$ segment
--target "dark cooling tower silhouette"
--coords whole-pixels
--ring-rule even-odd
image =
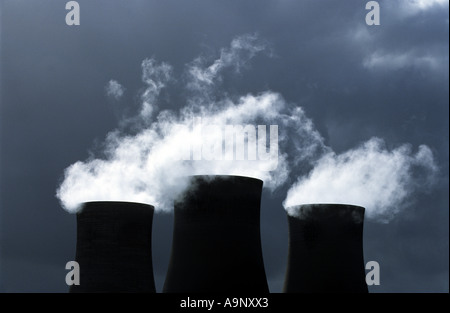
[[[364,208],[358,206],[331,204],[314,204],[310,205],[304,205],[292,208],[299,216],[288,216],[289,232],[289,254],[284,288],[284,292],[291,293],[309,293],[344,292],[367,293],[368,289],[365,280],[365,275],[363,251],[363,232]]]
[[[260,203],[263,181],[254,178],[234,176],[195,176],[191,178],[192,188],[179,200],[175,202],[173,242],[170,262],[163,290],[165,292],[191,292],[218,293],[241,292],[268,293],[268,288],[262,255],[260,232]]]
[[[77,214],[77,236],[76,259],[80,267],[80,286],[72,285],[69,292],[142,292],[151,293],[155,292],[155,288],[153,272],[151,243],[153,214],[154,210],[153,206],[138,203],[120,202],[88,202],[83,205],[83,209]]]

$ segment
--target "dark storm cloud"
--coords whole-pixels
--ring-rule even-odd
[[[117,120],[105,94],[105,87],[112,78],[127,88],[120,101],[136,111],[140,100],[136,96],[143,87],[140,63],[150,57],[172,64],[177,75],[184,71],[184,65],[202,53],[215,55],[237,35],[256,32],[270,44],[273,57],[259,56],[253,60],[248,71],[223,82],[223,87],[239,94],[267,90],[278,92],[293,106],[301,105],[325,138],[326,143],[338,152],[351,148],[373,136],[384,138],[388,147],[394,148],[403,143],[426,144],[432,149],[440,167],[440,181],[430,193],[417,196],[416,202],[389,224],[365,223],[365,259],[379,261],[382,269],[381,286],[371,287],[371,291],[448,291],[448,2],[432,1],[401,1],[381,1],[381,26],[368,27],[365,23],[365,1],[80,1],[81,25],[75,28],[64,25],[65,1],[5,1],[1,2],[1,176],[1,230],[0,291],[66,291],[64,264],[75,257],[75,219],[61,209],[54,192],[62,177],[64,168],[76,161],[85,159],[95,140],[101,142],[107,132],[117,127]],[[281,205],[285,193],[272,195],[264,194],[261,227],[264,258],[271,291],[280,291],[284,274],[287,245],[286,217]],[[160,291],[164,278],[171,243],[172,215],[155,216],[154,260],[155,276]],[[167,92],[164,102],[168,108],[178,108],[185,104],[185,95]]]

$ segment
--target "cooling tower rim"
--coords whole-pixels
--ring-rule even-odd
[[[117,205],[130,206],[128,205],[143,207],[147,207],[151,210],[155,210],[155,208],[153,205],[145,203],[130,201],[125,201],[105,200],[94,200],[92,201],[88,201],[80,203],[80,209],[76,212],[78,213],[82,213],[86,206],[91,205],[96,205],[100,204],[107,205]],[[125,209],[130,209],[128,208],[122,208]]]
[[[323,217],[320,218],[330,218],[333,216],[350,213],[354,216],[356,220],[363,219],[366,209],[361,206],[351,204],[337,203],[311,203],[309,204],[303,204],[291,206],[285,208],[288,218],[302,219],[319,214]]]
[[[210,180],[217,179],[244,179],[258,181],[262,183],[264,183],[265,182],[261,179],[255,177],[239,175],[234,175],[210,174],[207,174],[203,175],[191,175],[185,176],[191,179],[212,179]]]
[[[363,206],[351,204],[343,203],[336,203],[328,202],[330,203],[323,202],[325,203],[304,203],[296,205],[287,206],[285,209],[287,210],[292,209],[306,208],[310,207],[319,206],[323,207],[326,206],[340,207],[344,208],[346,208],[344,207],[357,209],[365,211],[365,209]]]

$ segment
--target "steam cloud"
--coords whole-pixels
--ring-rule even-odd
[[[376,138],[372,138],[359,147],[338,155],[333,152],[327,154],[317,161],[316,165],[307,177],[300,177],[296,183],[289,189],[284,205],[290,215],[298,215],[295,205],[318,203],[338,203],[358,205],[365,207],[367,217],[386,222],[393,218],[397,213],[407,205],[409,196],[419,188],[425,188],[433,183],[437,169],[431,151],[427,146],[421,145],[415,155],[409,145],[403,145],[391,151],[387,150],[383,140]]]
[[[106,95],[116,100],[120,99],[123,95],[125,90],[123,86],[115,80],[110,80],[107,85],[105,89],[106,89]]]
[[[265,43],[254,35],[244,35],[234,39],[229,48],[222,49],[220,57],[208,65],[206,58],[198,58],[186,66],[184,76],[188,79],[185,88],[191,95],[186,104],[178,113],[166,110],[158,112],[157,101],[162,89],[172,82],[177,81],[173,77],[173,68],[167,63],[160,63],[153,59],[147,59],[142,62],[142,79],[146,86],[141,95],[142,105],[138,116],[128,121],[141,128],[134,134],[127,134],[118,129],[108,134],[104,144],[104,158],[92,158],[74,163],[66,169],[64,179],[57,191],[57,195],[66,211],[77,212],[80,204],[87,201],[133,201],[153,204],[157,211],[172,211],[173,199],[186,189],[189,175],[240,175],[254,177],[264,180],[264,186],[271,189],[281,186],[288,179],[290,161],[284,152],[286,144],[292,144],[297,149],[296,158],[309,159],[311,155],[322,146],[320,134],[316,133],[318,142],[311,138],[311,122],[300,108],[290,109],[280,94],[268,91],[256,95],[250,94],[234,97],[218,94],[218,86],[222,80],[222,72],[228,68],[238,72],[252,58],[258,53],[265,50]],[[248,136],[245,141],[235,142],[234,149],[225,151],[222,158],[198,161],[181,159],[187,141],[193,148],[202,144],[193,134],[197,132],[199,126],[194,122],[201,118],[201,125],[212,125],[222,127],[229,125],[267,125],[266,133],[269,138],[269,125],[279,125],[278,140],[276,144],[277,157],[260,162],[248,158],[252,144],[266,143],[266,138]],[[212,128],[203,127],[202,140],[213,144],[219,142],[221,147],[224,140],[223,132],[207,131]],[[237,151],[246,151],[246,160],[232,161]],[[299,135],[293,140],[289,140],[287,129],[298,131]],[[302,142],[302,136],[308,139]],[[207,150],[203,145],[203,153]]]
[[[338,155],[325,145],[324,140],[302,108],[289,106],[281,95],[272,91],[234,96],[228,94],[220,88],[226,72],[240,73],[256,55],[268,52],[268,44],[255,35],[244,35],[235,38],[228,47],[221,50],[218,58],[198,57],[184,68],[182,79],[175,79],[173,67],[169,64],[146,58],[142,63],[142,78],[145,88],[140,95],[141,105],[139,113],[133,118],[121,121],[120,126],[131,126],[134,132],[125,131],[123,127],[110,132],[105,140],[102,158],[93,156],[84,162],[78,161],[65,169],[64,178],[56,194],[65,210],[76,213],[81,203],[89,201],[131,201],[153,204],[157,211],[171,211],[174,199],[189,187],[188,175],[239,175],[259,178],[264,181],[264,187],[273,190],[286,185],[288,181],[297,181],[289,190],[284,205],[291,215],[296,211],[288,208],[294,205],[317,202],[340,202],[363,205],[367,210],[367,216],[387,220],[406,205],[405,201],[421,182],[431,182],[436,169],[432,153],[428,147],[422,145],[415,155],[407,144],[391,151],[384,148],[382,140],[374,138],[354,150]],[[159,100],[162,90],[172,84],[181,84],[187,97],[185,105],[179,111],[159,110]],[[230,125],[252,125],[259,131],[255,134],[248,130],[244,141],[235,140],[232,149],[227,149],[226,130]],[[106,90],[120,97],[123,93],[123,87],[115,81],[110,81]],[[258,150],[258,157],[253,160],[251,147],[267,144],[268,151]],[[269,131],[269,125],[278,125],[277,140]],[[237,161],[238,151],[245,153],[246,159]],[[201,151],[202,161],[196,161],[195,157]],[[262,134],[258,125],[266,125]],[[421,169],[423,175],[416,178]]]

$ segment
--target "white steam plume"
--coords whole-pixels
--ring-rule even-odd
[[[208,65],[208,58],[203,56],[197,58],[186,66],[186,71],[187,89],[195,94],[189,99],[190,105],[197,106],[206,104],[213,100],[213,93],[218,90],[217,85],[223,80],[222,73],[225,69],[231,69],[236,73],[240,73],[241,69],[245,68],[249,61],[259,53],[268,50],[267,43],[263,41],[255,34],[246,34],[237,37],[232,40],[230,47],[221,49],[219,58]]]
[[[142,81],[146,84],[146,88],[141,96],[142,104],[140,115],[143,119],[149,119],[152,115],[154,111],[157,99],[161,91],[167,84],[171,79],[173,70],[171,65],[164,62],[158,64],[156,60],[146,58],[142,63]]]
[[[289,214],[296,215],[293,205],[315,203],[345,203],[365,206],[368,217],[387,222],[397,213],[408,205],[414,192],[432,183],[437,168],[430,149],[422,145],[415,154],[408,144],[393,150],[388,150],[381,139],[373,138],[359,147],[338,155],[324,144],[324,140],[302,108],[289,106],[280,94],[270,91],[231,97],[219,86],[224,78],[224,73],[236,73],[246,66],[253,57],[267,49],[267,45],[255,35],[244,35],[234,39],[229,47],[222,49],[218,58],[209,62],[207,57],[199,57],[186,66],[181,80],[175,80],[172,65],[147,58],[142,63],[142,78],[145,88],[140,94],[141,108],[137,116],[120,121],[121,128],[109,133],[104,143],[103,158],[92,158],[71,165],[65,171],[64,179],[56,192],[64,209],[70,212],[76,212],[84,201],[130,201],[147,203],[155,206],[156,211],[171,211],[174,199],[189,187],[188,175],[234,175],[249,176],[262,179],[265,187],[273,190],[295,179],[296,183],[290,188],[283,203]],[[159,111],[158,102],[162,91],[166,86],[180,82],[184,83],[181,94],[188,94],[185,105],[177,112],[165,110]],[[235,130],[241,127],[247,132],[237,140],[237,133],[231,136],[227,132],[230,128]],[[277,139],[272,146],[272,126],[277,126]],[[134,130],[131,134],[124,131],[128,128]],[[267,149],[259,149],[261,145]]]
[[[300,177],[296,183],[289,189],[284,205],[290,215],[294,216],[298,213],[295,207],[300,204],[325,203],[340,203],[358,205],[366,207],[366,216],[383,222],[388,222],[401,210],[408,205],[411,195],[420,188],[427,189],[433,182],[437,168],[434,161],[432,152],[428,147],[423,145],[414,153],[409,145],[403,145],[391,151],[385,148],[383,140],[376,138],[372,138],[359,147],[338,155],[332,152],[326,154],[318,160],[316,165],[307,177]]]
[[[123,95],[125,90],[123,86],[118,82],[115,80],[110,80],[105,88],[107,96],[112,98],[116,100],[119,100]]]
[[[157,103],[160,92],[168,84],[175,81],[172,76],[173,70],[169,64],[157,62],[153,59],[145,59],[142,64],[142,80],[147,86],[141,96],[142,108],[137,117],[128,121],[142,128],[132,135],[116,130],[108,134],[104,144],[104,158],[92,158],[82,162],[77,162],[66,169],[64,179],[57,191],[57,195],[66,211],[77,212],[81,203],[88,201],[132,201],[153,204],[157,211],[171,211],[173,203],[173,199],[187,188],[189,175],[236,175],[249,176],[262,179],[265,187],[273,189],[283,184],[288,177],[290,161],[285,151],[288,145],[296,148],[296,158],[305,160],[323,146],[322,139],[318,133],[313,133],[318,137],[310,136],[312,123],[301,109],[290,110],[282,97],[275,92],[267,91],[256,95],[250,94],[232,98],[224,96],[217,100],[212,101],[208,92],[204,93],[201,99],[202,91],[217,89],[216,83],[221,81],[220,72],[227,68],[238,70],[257,53],[264,50],[264,45],[255,35],[244,35],[233,40],[230,47],[221,51],[219,58],[209,65],[199,59],[186,67],[188,74],[184,76],[190,78],[186,84],[187,89],[194,92],[193,98],[186,100],[187,105],[178,112],[164,111],[157,112]],[[233,149],[224,149],[222,156],[212,155],[206,160],[207,152],[226,145],[226,136],[224,130],[231,125],[258,130],[257,134],[248,133],[246,141],[235,140]],[[251,146],[266,144],[266,137],[260,138],[260,128],[256,125],[265,125],[267,138],[272,137],[271,125],[279,126],[278,139],[273,146],[270,139],[268,145],[270,157],[262,162],[261,154],[266,151],[258,150],[258,158],[251,158],[252,154]],[[196,162],[195,155],[203,141],[202,160]],[[195,135],[199,130],[199,125],[195,122],[201,118],[202,139]],[[291,140],[287,130],[298,132],[299,136]],[[237,159],[238,151],[246,155],[245,159]],[[191,151],[186,152],[187,143],[191,145]],[[191,158],[183,159],[187,154]]]

